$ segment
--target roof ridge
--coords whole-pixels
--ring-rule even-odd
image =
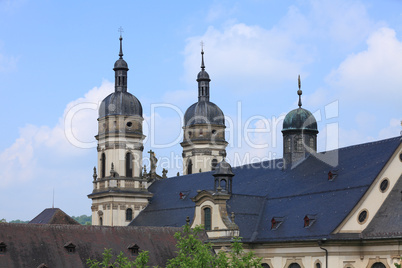
[[[329,190],[325,191],[314,192],[310,193],[305,193],[301,194],[293,195],[278,197],[270,198],[268,197],[265,199],[270,200],[275,200],[289,198],[304,196],[320,194],[324,193],[337,192],[343,191],[346,190],[352,190],[356,189],[369,187],[371,184],[372,183],[364,185],[363,185],[351,187],[346,188],[334,189]]]
[[[389,138],[380,140],[365,142],[365,143],[350,145],[343,147],[331,150],[319,152],[316,153],[319,154],[324,154],[336,151],[349,149],[357,147],[369,146],[370,145],[382,143],[387,142],[393,140],[397,140],[399,137],[401,143],[402,141],[402,137],[400,136],[397,136]],[[231,168],[241,168],[254,165],[272,161],[282,161],[283,158],[276,158],[274,159],[266,160],[259,162],[245,164],[238,166],[234,166]]]

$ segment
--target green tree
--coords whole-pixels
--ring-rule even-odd
[[[0,219],[0,223],[7,223],[7,222],[5,218],[1,218],[3,219]]]
[[[144,268],[148,268],[147,264],[149,260],[149,253],[148,251],[144,251],[140,252],[135,261],[130,261],[121,251],[114,262],[112,262],[112,249],[105,249],[104,253],[102,254],[103,258],[101,262],[96,260],[90,259],[87,260],[87,265],[91,268]]]
[[[173,268],[180,267],[184,268],[203,267],[236,268],[245,267],[243,268],[261,267],[261,258],[257,258],[252,251],[245,253],[241,242],[241,237],[234,238],[231,248],[228,252],[220,251],[217,255],[213,251],[211,243],[205,243],[200,239],[199,234],[203,231],[202,227],[198,226],[193,229],[190,228],[189,225],[185,225],[182,232],[175,233],[175,237],[178,241],[176,247],[179,249],[176,257],[168,261],[167,268]]]
[[[72,218],[82,225],[91,225],[92,221],[92,216],[82,215],[80,216],[72,216]]]
[[[248,268],[261,267],[261,258],[257,258],[252,251],[246,253],[243,248],[240,237],[234,238],[229,252],[221,251],[217,254],[214,253],[211,243],[205,243],[199,238],[204,229],[199,226],[192,229],[187,225],[185,225],[182,232],[178,232],[174,235],[177,241],[176,247],[178,248],[177,255],[175,258],[168,260],[167,268],[173,268]],[[134,261],[129,261],[121,251],[113,263],[112,249],[105,249],[102,261],[87,259],[87,265],[91,268],[148,268],[147,264],[149,260],[149,252],[145,251],[141,252]]]
[[[18,220],[13,220],[9,222],[11,223],[27,223],[30,221],[25,221],[17,219]]]
[[[402,255],[400,258],[400,261],[398,265],[398,263],[394,263],[395,267],[397,268],[401,268],[402,259]]]

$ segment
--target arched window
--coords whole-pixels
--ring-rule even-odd
[[[104,178],[106,173],[106,158],[105,153],[102,153],[101,158],[101,178]]]
[[[193,165],[191,159],[188,161],[187,170],[187,174],[192,174],[192,167]]]
[[[224,190],[228,190],[226,189],[227,181],[224,179],[222,179],[220,182],[220,187]]]
[[[102,226],[103,225],[103,221],[102,217],[99,217],[99,225]]]
[[[205,208],[204,211],[204,224],[205,230],[211,230],[211,209],[209,208]]]
[[[132,154],[128,152],[126,155],[126,177],[132,177],[133,175],[133,159]]]
[[[287,153],[291,152],[291,139],[289,136],[286,140],[285,145],[285,152],[289,152]]]
[[[296,144],[296,151],[298,152],[302,152],[303,150],[303,142],[302,137],[298,136],[297,136],[295,140]]]
[[[321,264],[317,262],[315,265],[316,268],[321,268]]]
[[[211,162],[211,170],[215,170],[216,168],[218,163],[217,159],[213,159]]]
[[[315,146],[314,139],[313,137],[310,137],[309,142],[309,147],[314,150],[315,150]]]
[[[128,208],[126,211],[126,221],[131,221],[133,217],[133,212],[131,208]]]
[[[260,265],[264,268],[270,268],[269,264],[265,263],[263,263]]]
[[[291,263],[288,268],[301,268],[301,266],[297,263]]]
[[[375,263],[370,267],[373,268],[386,268],[386,266],[381,262],[377,262]]]

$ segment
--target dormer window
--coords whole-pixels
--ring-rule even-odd
[[[308,228],[314,223],[316,219],[315,215],[306,215],[304,218],[304,228]]]
[[[76,246],[71,242],[67,242],[64,246],[64,247],[67,251],[69,253],[74,253],[75,251]]]
[[[133,256],[135,256],[139,254],[139,246],[136,244],[132,244],[128,246],[128,249]]]
[[[6,248],[7,246],[4,242],[0,242],[0,254],[4,254],[6,252]]]
[[[271,230],[277,230],[282,223],[283,221],[283,217],[273,217],[271,220]]]
[[[337,177],[338,173],[337,175],[337,170],[332,170],[328,172],[328,180],[331,181],[333,180]]]

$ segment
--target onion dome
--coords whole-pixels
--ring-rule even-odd
[[[285,118],[283,122],[283,127],[282,132],[291,131],[307,131],[311,132],[318,133],[317,124],[316,120],[313,114],[309,111],[305,109],[301,108],[302,104],[301,100],[302,90],[300,89],[301,85],[300,80],[300,75],[299,77],[299,89],[297,92],[299,96],[299,102],[298,104],[299,108],[293,110],[288,113]]]
[[[123,59],[122,44],[122,36],[120,36],[120,46],[119,59],[115,62],[114,66],[115,76],[115,92],[107,96],[102,102],[99,109],[99,118],[111,115],[126,115],[130,116],[137,115],[142,117],[142,106],[138,99],[133,95],[127,91],[127,76],[128,66],[127,62]]]
[[[224,115],[221,109],[215,104],[209,101],[209,84],[210,80],[209,75],[205,70],[204,59],[204,53],[202,49],[201,53],[202,57],[201,70],[197,75],[198,89],[199,96],[198,97],[198,101],[189,107],[185,113],[184,118],[184,126],[189,126],[197,124],[205,124],[220,125],[224,126],[225,124]]]

